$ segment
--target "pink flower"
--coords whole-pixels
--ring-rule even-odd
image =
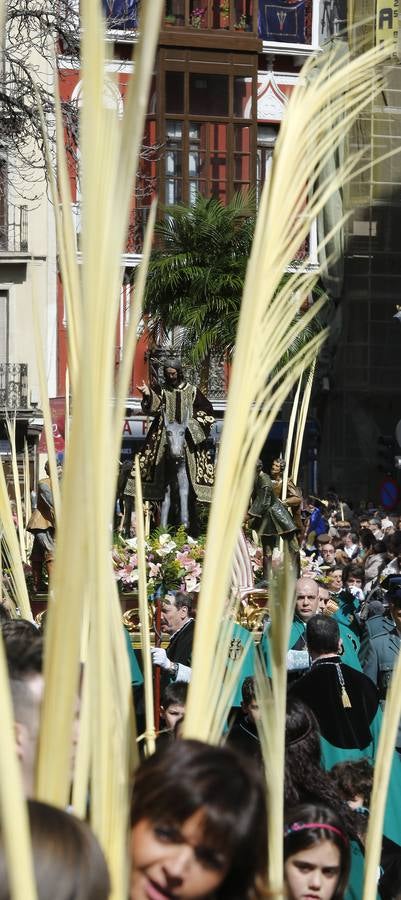
[[[161,563],[155,563],[157,564],[149,563],[149,576],[152,578],[157,577],[160,572],[161,568]]]
[[[181,552],[176,554],[177,560],[184,569],[189,573],[197,577],[201,575],[201,567],[199,563],[191,556],[186,553]]]
[[[188,552],[182,551],[181,552],[177,552],[176,557],[176,558],[180,564],[181,565],[186,568],[192,561],[191,557],[189,556]]]

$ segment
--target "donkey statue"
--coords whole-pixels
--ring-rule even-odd
[[[161,506],[161,518],[160,523],[163,527],[167,526],[173,493],[178,494],[180,523],[188,530],[189,524],[189,502],[190,484],[187,470],[186,457],[186,444],[185,435],[188,424],[188,418],[181,423],[176,421],[168,422],[163,411],[165,430],[167,440],[166,453],[166,487]]]

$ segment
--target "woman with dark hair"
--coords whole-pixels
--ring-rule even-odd
[[[284,874],[289,900],[303,900],[307,897],[315,897],[321,900],[343,900],[348,881],[350,862],[349,841],[344,829],[342,821],[330,810],[321,805],[305,804],[292,809],[286,816],[284,835]]]
[[[290,695],[287,700],[285,766],[285,805],[290,808],[302,803],[318,803],[329,807],[342,818],[350,835],[354,835],[354,822],[353,817],[347,805],[341,798],[330,774],[321,767],[321,750],[319,726],[313,712],[300,700]]]
[[[141,765],[136,775],[132,811],[132,859],[131,900],[196,900],[256,900],[264,896],[263,884],[266,880],[267,860],[266,813],[263,785],[257,774],[228,747],[214,747],[195,741],[184,740],[172,743],[163,753],[153,755]]]
[[[321,766],[321,755],[320,734],[316,718],[311,710],[301,701],[289,695],[287,702],[285,768],[285,808],[290,809],[300,804],[318,804],[330,809],[341,820],[343,829],[350,841],[351,865],[350,883],[345,895],[346,900],[359,900],[362,895],[364,859],[362,849],[357,836],[356,824],[353,812],[339,795],[338,790],[331,777]]]
[[[106,861],[98,841],[87,824],[76,817],[60,809],[38,801],[28,800],[28,810],[37,894],[38,900],[107,900],[110,895],[110,881]],[[11,893],[8,885],[7,870],[3,842],[0,836],[0,900],[11,900]]]

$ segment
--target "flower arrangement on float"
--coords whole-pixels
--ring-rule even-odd
[[[154,531],[147,540],[145,545],[148,592],[149,596],[157,594],[160,589],[164,591],[175,590],[182,590],[186,592],[198,592],[200,588],[203,561],[205,553],[205,534],[196,539],[188,535],[182,526],[175,533],[161,529]],[[119,537],[112,550],[113,565],[116,579],[122,591],[135,591],[138,581],[137,538],[133,537],[127,541]],[[263,574],[262,548],[247,538],[247,544],[252,567],[256,579]]]

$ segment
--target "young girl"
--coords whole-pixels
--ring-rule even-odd
[[[226,747],[213,747],[197,741],[181,740],[171,743],[163,752],[154,754],[140,766],[135,779],[132,815],[132,871],[130,900],[258,900],[264,893],[262,885],[267,880],[265,802],[262,784],[249,766]]]
[[[293,809],[286,817],[284,837],[284,874],[289,900],[342,900],[347,885],[350,865],[349,841],[341,821],[334,813],[320,805],[304,804]]]

